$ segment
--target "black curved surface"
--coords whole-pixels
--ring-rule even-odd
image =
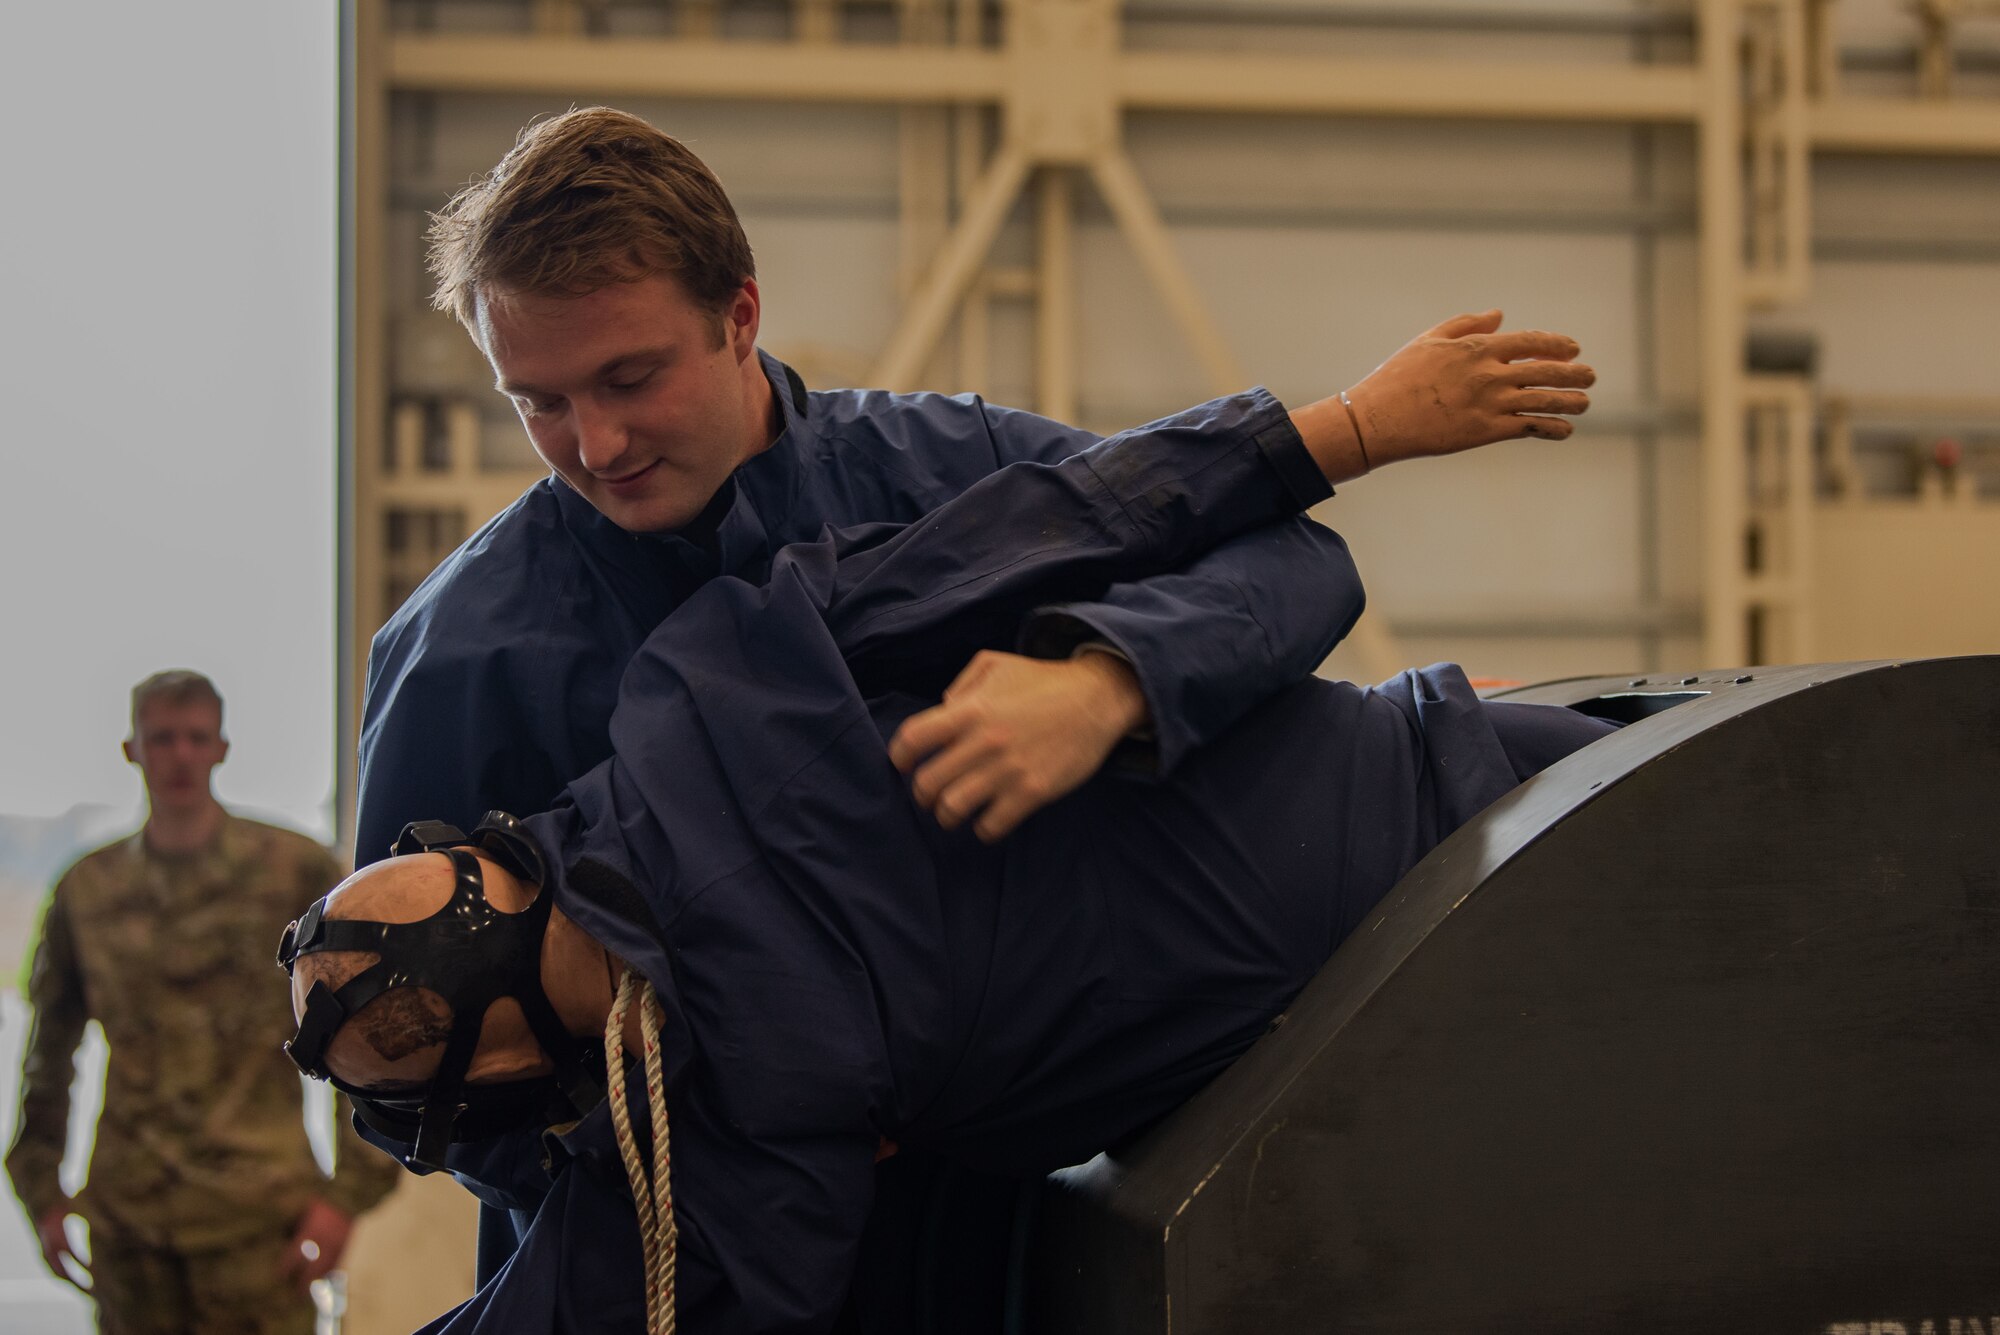
[[[1793,1332],[1947,1331],[1954,1317],[1991,1335],[2000,1299],[2000,657],[1555,682],[1507,698],[1626,711],[1638,721],[1528,782],[1462,829],[1408,875],[1252,1053],[1131,1149],[1050,1179],[1030,1251],[1028,1327],[1043,1332]]]

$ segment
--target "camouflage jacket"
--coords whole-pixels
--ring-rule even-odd
[[[100,1023],[109,1047],[104,1099],[88,1180],[76,1205],[93,1227],[179,1249],[225,1246],[290,1226],[314,1195],[354,1214],[378,1201],[395,1184],[397,1166],[354,1134],[344,1103],[336,1108],[338,1174],[331,1182],[321,1173],[304,1132],[302,1082],[280,1045],[293,1032],[288,991],[273,956],[283,926],[344,875],[330,852],[302,835],[231,816],[208,849],[178,857],[154,853],[138,833],[90,853],[63,875],[53,892],[28,983],[35,1018],[24,1061],[19,1129],[5,1162],[23,1206],[37,1218],[62,1199],[57,1170],[64,1154],[75,1052],[89,1020]]]

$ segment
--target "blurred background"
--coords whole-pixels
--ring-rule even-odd
[[[338,22],[329,8],[234,2],[181,7],[111,0],[103,5],[11,5],[0,23],[0,98],[6,207],[0,226],[0,343],[7,387],[0,541],[0,984],[0,1128],[11,1143],[26,1017],[17,985],[51,881],[82,852],[137,827],[144,814],[140,780],[120,755],[132,684],[161,667],[201,667],[221,686],[236,752],[217,775],[217,794],[233,808],[331,840],[334,834],[336,631],[335,444],[339,101]],[[0,1330],[30,1335],[89,1330],[88,1303],[44,1271],[29,1225],[10,1195],[0,1210]],[[103,1073],[103,1047],[93,1032],[81,1060],[66,1187],[80,1184]]]
[[[1350,385],[1404,339],[1451,313],[1500,305],[1511,323],[1573,333],[1601,375],[1592,412],[1570,444],[1518,442],[1353,483],[1319,513],[1352,544],[1371,592],[1371,613],[1326,670],[1372,680],[1405,664],[1453,658],[1487,681],[2000,650],[2000,404],[1990,326],[2000,301],[2000,13],[1995,0],[1132,0],[357,0],[335,5],[105,3],[9,9],[0,87],[9,115],[4,265],[10,436],[0,510],[8,652],[0,661],[0,977],[13,980],[50,879],[80,852],[138,823],[138,783],[117,755],[129,685],[157,667],[193,665],[217,678],[236,750],[217,778],[224,802],[340,843],[351,821],[352,735],[367,638],[433,564],[541,471],[470,341],[425,301],[424,216],[499,157],[531,118],[600,101],[638,112],[691,145],[729,186],[759,259],[766,346],[813,384],[971,391],[1109,432],[1254,381],[1298,402]],[[469,1285],[469,1203],[412,1189],[356,1243],[348,1330],[403,1329]],[[0,1327],[32,1333],[85,1330],[85,1305],[45,1276],[18,1212],[0,1218]],[[0,993],[0,1126],[12,1117],[23,1008]]]

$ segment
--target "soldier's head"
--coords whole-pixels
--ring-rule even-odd
[[[690,150],[635,116],[606,108],[587,108],[529,126],[502,161],[433,216],[429,243],[435,305],[456,315],[480,346],[546,464],[616,524],[634,533],[679,529],[701,514],[733,469],[774,437],[770,391],[754,349],[761,309],[753,258],[737,216],[718,180]]]
[[[579,1075],[589,1085],[592,1054],[610,1006],[609,960],[602,948],[561,912],[519,859],[461,846],[387,859],[349,877],[288,930],[278,958],[291,971],[293,1007],[301,1027],[288,1049],[302,1069],[351,1093],[364,1118],[388,1134],[416,1144],[415,1161],[440,1167],[446,1145],[526,1125],[577,1094]]]
[[[124,756],[140,770],[154,812],[186,813],[212,803],[212,770],[227,757],[228,743],[222,732],[222,700],[213,683],[204,675],[190,670],[171,670],[153,674],[133,687],[131,698],[131,733],[123,743]]]

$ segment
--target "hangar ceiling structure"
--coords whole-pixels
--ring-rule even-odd
[[[1139,7],[1095,0],[790,0],[745,36],[728,22],[736,0],[690,0],[647,6],[603,0],[519,0],[498,31],[400,23],[391,0],[346,3],[345,453],[349,465],[345,578],[348,738],[369,636],[432,563],[536,474],[480,465],[467,422],[423,422],[426,407],[396,398],[388,269],[392,98],[403,95],[534,94],[569,99],[677,98],[736,103],[894,107],[900,116],[899,225],[900,313],[865,382],[901,390],[982,388],[991,302],[1003,298],[1032,304],[1033,406],[1065,421],[1078,417],[1078,377],[1094,353],[1078,339],[1077,215],[1099,200],[1213,392],[1251,383],[1127,145],[1130,114],[1155,113],[1682,127],[1693,132],[1699,380],[1699,634],[1706,665],[1799,660],[1815,654],[1808,581],[1823,515],[1820,451],[1841,469],[1838,430],[1820,445],[1822,406],[1801,366],[1745,352],[1752,313],[1794,306],[1811,291],[1813,179],[1817,155],[1989,156],[2000,152],[2000,99],[1959,95],[1954,33],[1996,7],[1983,0],[1905,0],[1921,29],[1915,96],[1847,91],[1832,21],[1843,0],[1706,0],[1634,10],[1614,22],[1660,33],[1665,57],[1646,63],[1394,54],[1334,50],[1157,49],[1133,36]],[[1589,27],[1603,14],[1469,5],[1421,18],[1442,29]],[[1394,607],[1370,613],[1357,633],[1365,667],[1381,676],[1401,666]],[[996,260],[995,239],[1024,200],[1034,245],[1028,264]],[[1370,21],[1353,5],[1325,7],[1345,23]]]

